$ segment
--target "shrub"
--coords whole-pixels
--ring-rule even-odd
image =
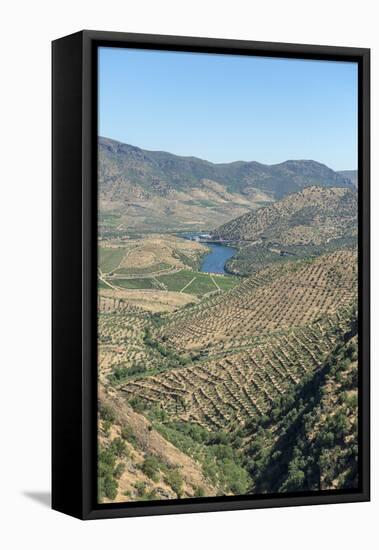
[[[135,444],[136,442],[136,437],[130,425],[124,425],[121,430],[121,436],[122,438],[130,443]]]
[[[127,453],[126,445],[122,438],[118,437],[113,439],[110,445],[110,449],[114,454],[115,455],[120,458],[126,455]]]
[[[242,494],[246,493],[249,485],[249,477],[246,471],[241,467],[230,459],[223,460],[223,465],[222,472],[224,477],[226,488],[230,491],[235,494]]]
[[[114,476],[116,479],[120,479],[126,468],[125,464],[121,462],[119,463],[118,463],[114,471]]]
[[[116,498],[118,489],[118,485],[116,481],[110,476],[105,476],[103,486],[105,495],[108,499],[113,500]]]
[[[127,376],[128,372],[128,369],[124,367],[116,367],[113,371],[112,375],[113,379],[117,382],[120,381]]]
[[[136,397],[131,399],[130,399],[129,403],[130,405],[136,412],[141,413],[145,411],[146,407],[146,405],[140,398]]]
[[[164,479],[165,481],[172,489],[176,494],[179,499],[182,495],[182,493],[183,479],[178,469],[176,468],[168,471]]]
[[[146,487],[146,483],[142,481],[136,481],[134,485],[135,488],[138,496],[140,497],[144,496]]]
[[[126,376],[131,376],[145,373],[147,371],[147,367],[143,365],[139,364],[135,365],[134,365],[128,369],[127,368]]]
[[[151,479],[156,482],[159,480],[160,463],[156,457],[152,455],[148,456],[148,458],[147,456],[141,466],[141,471]]]
[[[112,472],[115,466],[115,458],[112,452],[108,449],[101,449],[99,453],[98,468],[99,476],[102,477]]]
[[[99,410],[100,418],[105,421],[111,422],[112,423],[114,422],[116,417],[115,414],[114,410],[109,406],[105,405],[100,405]]]
[[[194,495],[196,497],[203,497],[205,496],[205,492],[203,487],[201,487],[199,486],[195,488]]]
[[[179,356],[178,360],[181,365],[183,366],[188,365],[191,361],[190,357],[186,355],[182,356]]]
[[[105,435],[108,436],[110,432],[110,430],[112,423],[108,420],[103,420],[102,423],[102,428]]]

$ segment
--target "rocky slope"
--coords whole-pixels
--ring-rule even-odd
[[[234,219],[218,228],[214,233],[215,237],[231,240],[251,241],[264,240],[290,245],[304,245],[311,244],[318,245],[334,239],[355,235],[357,231],[357,196],[355,192],[345,188],[325,188],[313,186],[289,196],[271,205],[246,214]]]
[[[137,413],[111,388],[100,387],[99,426],[99,497],[101,501],[152,500],[195,496],[198,492],[213,495],[214,491],[205,479],[200,466],[188,456],[179,450],[157,432],[143,415]]]

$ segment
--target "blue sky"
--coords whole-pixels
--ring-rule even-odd
[[[195,156],[214,162],[249,161],[253,160],[269,164],[279,163],[289,159],[311,159],[324,163],[336,170],[357,169],[357,65],[353,63],[299,60],[170,52],[101,47],[99,53],[99,134],[150,150],[161,150],[188,156]]]

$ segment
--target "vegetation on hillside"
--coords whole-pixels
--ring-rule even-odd
[[[290,161],[273,166],[242,162],[215,165],[202,160],[149,151],[101,138],[99,144],[100,172],[98,343],[98,496],[100,503],[353,488],[358,485],[358,357],[357,324],[358,269],[357,254],[357,196],[353,181],[314,161]],[[226,239],[239,249],[226,266],[232,276],[200,273],[199,264],[208,247],[178,236],[178,231],[213,229],[213,237]]]
[[[273,403],[270,414],[248,424],[245,429],[251,440],[246,452],[246,463],[253,481],[251,491],[256,493],[303,491],[348,488],[356,488],[358,481],[358,397],[357,391],[358,377],[357,361],[358,357],[356,327],[353,327],[346,341],[342,341],[330,355],[322,367],[315,372],[307,375],[299,385],[292,388]]]

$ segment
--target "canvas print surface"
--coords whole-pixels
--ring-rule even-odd
[[[358,289],[357,67],[355,63],[126,49],[101,47],[98,62],[98,400],[98,499],[100,503],[329,491],[358,488]]]

